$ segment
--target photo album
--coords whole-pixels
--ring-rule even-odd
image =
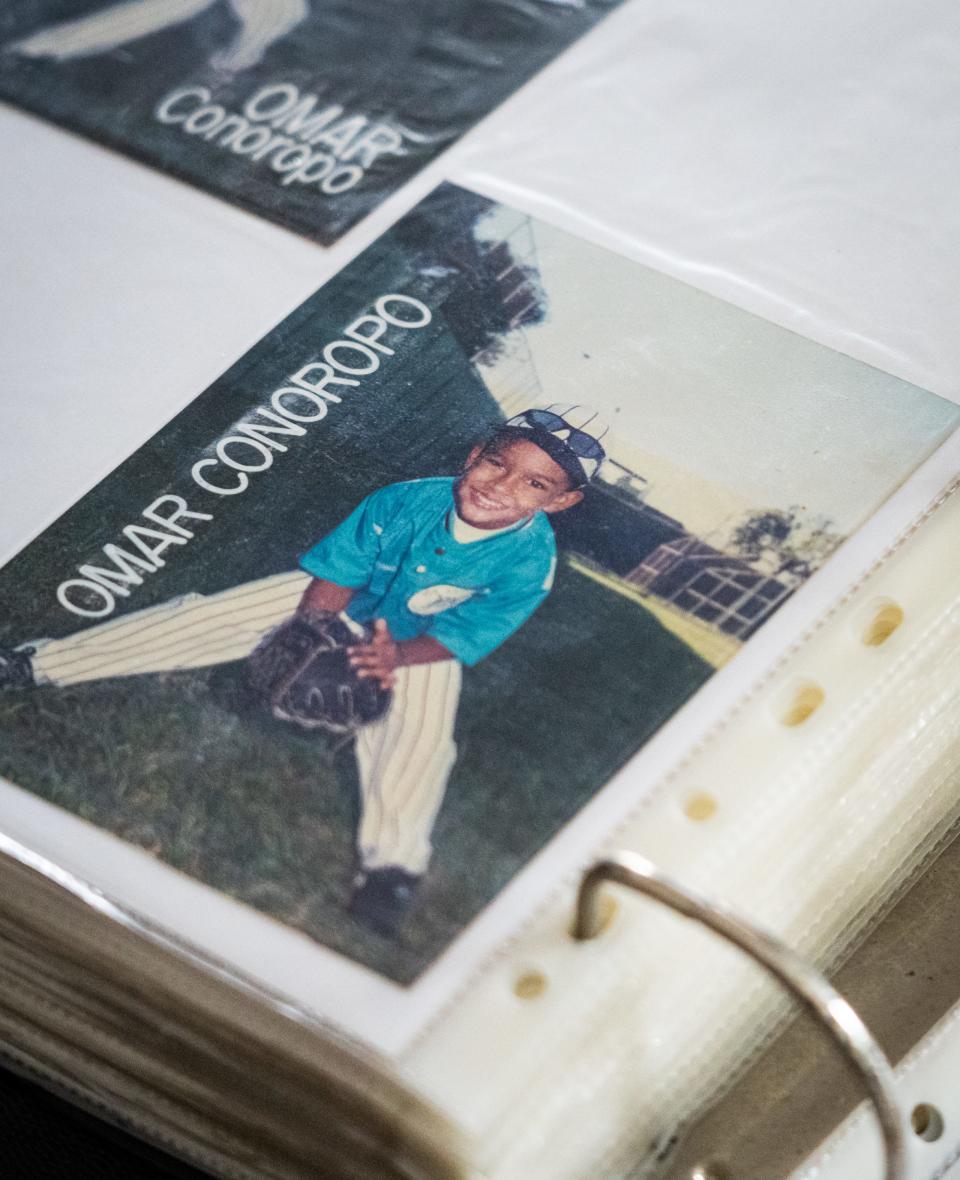
[[[302,235],[304,284],[241,344],[227,349],[215,330],[176,413],[51,519],[0,568],[0,1059],[79,1104],[210,1172],[238,1180],[584,1180],[731,1180],[683,1156],[682,1135],[786,1027],[788,1006],[756,967],[658,907],[606,882],[583,934],[583,882],[622,853],[642,857],[708,902],[731,907],[826,972],[843,962],[953,838],[960,823],[957,677],[960,404],[680,280],[724,265],[691,249],[691,265],[656,268],[668,250],[616,226],[617,177],[596,176],[597,209],[550,198],[549,163],[539,196],[516,163],[487,173],[483,150],[441,174],[430,163],[574,44],[618,23],[619,0],[11,0],[0,13],[0,99],[138,161],[145,193],[162,172]],[[387,206],[332,253],[324,251],[425,168],[420,198]]]

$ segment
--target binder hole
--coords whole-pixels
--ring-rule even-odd
[[[608,929],[613,922],[619,908],[619,904],[616,898],[607,890],[601,890],[597,900],[597,924],[595,933],[592,938],[597,937]],[[569,930],[570,937],[574,937],[575,919]]]
[[[547,979],[544,974],[536,970],[528,970],[519,975],[515,981],[513,990],[517,997],[523,999],[536,999],[543,995],[547,987]]]
[[[795,685],[786,697],[779,711],[780,723],[787,727],[796,727],[804,723],[818,710],[825,700],[825,694],[822,688],[811,682]]]
[[[914,1132],[918,1137],[927,1142],[932,1142],[940,1139],[944,1130],[944,1122],[941,1113],[935,1106],[925,1103],[920,1103],[914,1107],[911,1113],[911,1125]]]
[[[601,933],[607,930],[612,923],[618,910],[618,901],[608,892],[603,892],[600,897],[598,908],[598,925],[597,934]]]
[[[879,646],[886,642],[904,621],[904,611],[899,605],[891,601],[882,601],[874,605],[873,614],[861,633],[862,642],[869,646]]]
[[[684,814],[691,820],[701,822],[711,819],[717,811],[718,804],[715,797],[705,792],[699,792],[689,795],[683,805]]]

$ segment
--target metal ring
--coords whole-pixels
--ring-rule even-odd
[[[723,904],[708,899],[676,883],[645,858],[635,853],[621,852],[601,860],[585,872],[579,888],[573,936],[581,941],[596,937],[602,930],[597,896],[600,886],[608,880],[642,892],[690,919],[701,923],[744,951],[769,971],[821,1022],[864,1083],[880,1124],[886,1154],[885,1180],[904,1180],[906,1169],[905,1121],[895,1097],[893,1072],[889,1062],[855,1010],[814,967],[777,938],[745,921]]]

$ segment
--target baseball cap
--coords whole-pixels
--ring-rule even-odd
[[[606,455],[600,440],[607,434],[609,427],[596,411],[587,406],[574,403],[554,403],[546,406],[527,409],[507,420],[501,429],[519,432],[529,432],[529,437],[565,470],[576,486],[585,485],[595,474]]]

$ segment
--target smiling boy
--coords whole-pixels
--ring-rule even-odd
[[[459,478],[432,478],[391,485],[372,494],[338,527],[305,555],[300,566],[313,577],[300,605],[301,612],[345,611],[358,622],[374,625],[373,641],[349,651],[360,676],[374,677],[395,693],[388,715],[358,732],[356,754],[361,788],[361,816],[357,842],[360,868],[354,886],[352,912],[386,934],[399,923],[430,860],[432,829],[456,755],[453,734],[463,665],[473,666],[500,645],[526,621],[551,590],[557,551],[548,516],[574,506],[605,455],[599,440],[606,430],[594,412],[578,405],[552,406],[518,413],[470,453]]]
[[[65,685],[107,677],[208,666],[245,657],[294,610],[306,615],[339,611],[373,628],[372,641],[349,649],[350,659],[359,674],[393,689],[392,705],[381,719],[358,730],[355,749],[360,785],[360,817],[351,911],[383,936],[393,934],[406,914],[431,857],[431,833],[456,756],[454,731],[463,665],[473,666],[499,646],[528,619],[552,588],[557,552],[549,516],[575,506],[605,456],[600,440],[607,430],[593,411],[579,405],[554,405],[518,413],[470,452],[461,475],[395,483],[373,492],[301,558],[300,572],[285,572],[208,596],[192,595],[131,614],[60,640],[44,640],[13,650],[0,650],[0,688],[22,688],[34,683]]]

